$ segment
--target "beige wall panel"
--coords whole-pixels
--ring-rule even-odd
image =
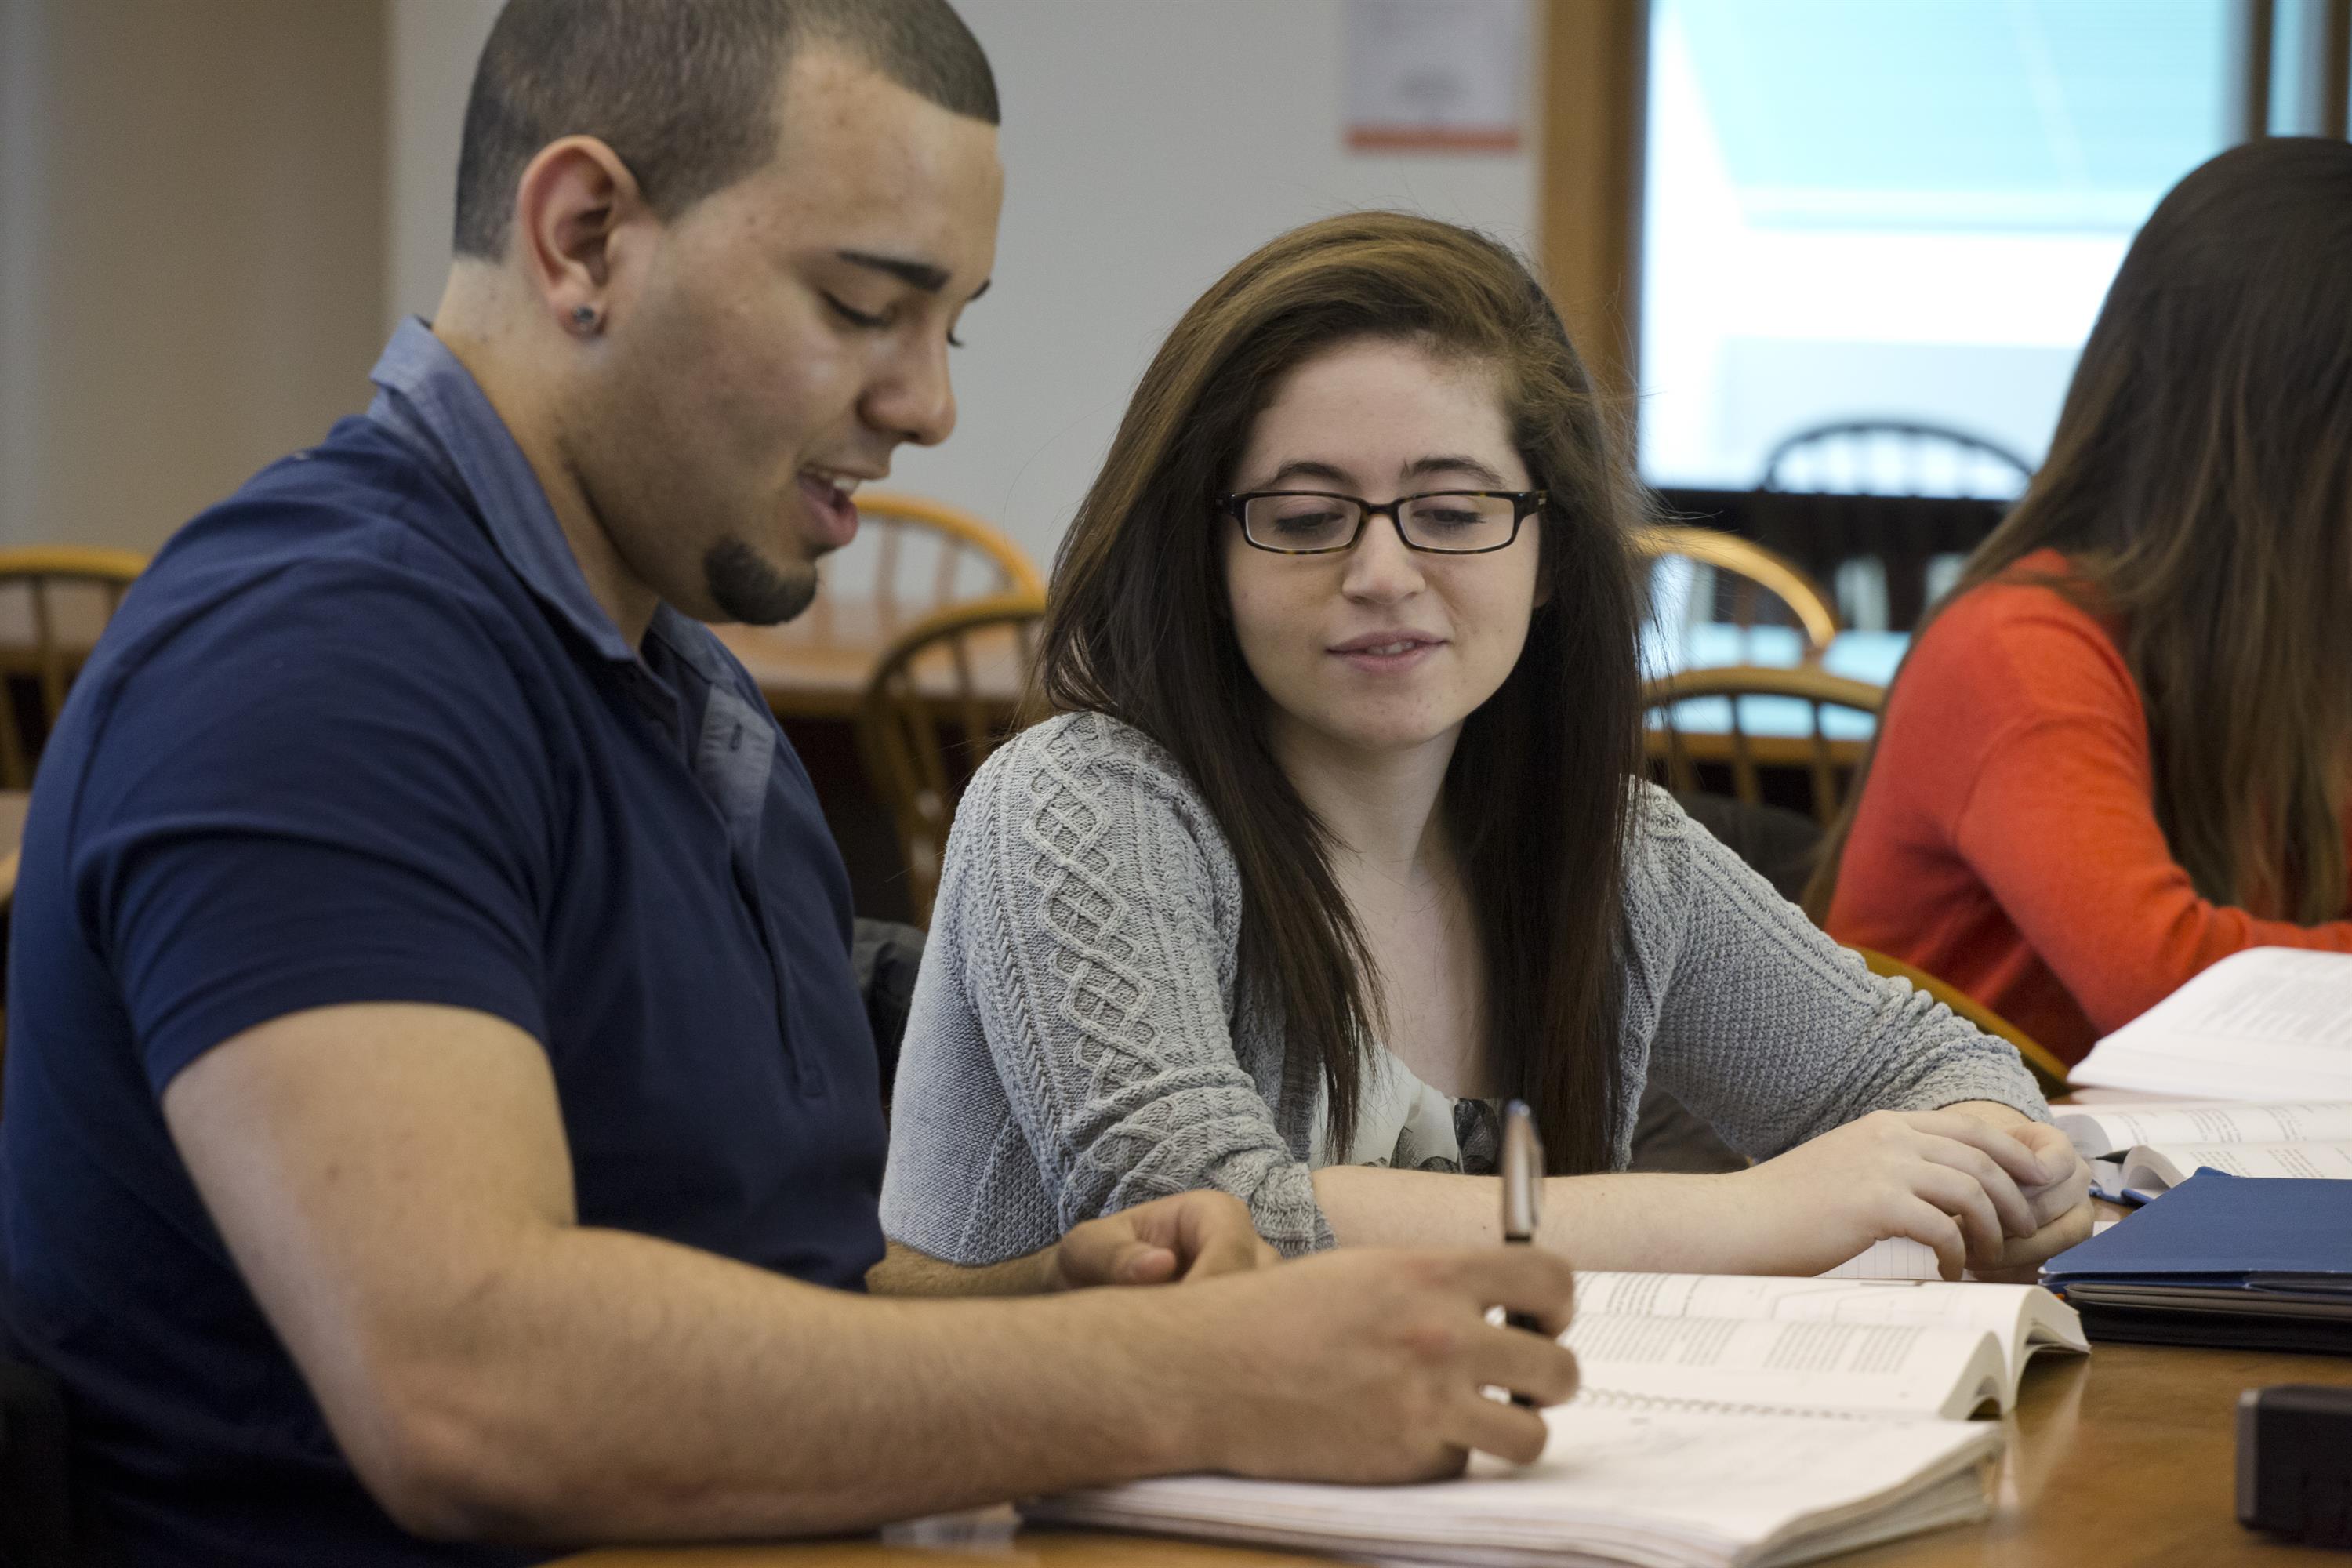
[[[276,456],[315,441],[337,416],[364,405],[367,371],[381,340],[384,268],[385,26],[382,0],[5,0],[10,62],[0,73],[9,147],[0,200],[5,353],[5,481],[0,484],[0,535],[11,542],[65,540],[152,549],[188,517]]]

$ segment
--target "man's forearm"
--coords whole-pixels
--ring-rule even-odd
[[[866,1281],[868,1290],[877,1295],[931,1297],[999,1297],[1043,1294],[1059,1288],[1053,1247],[992,1265],[964,1266],[943,1260],[891,1240],[885,1258],[867,1271]]]
[[[621,1232],[566,1229],[539,1237],[469,1298],[462,1325],[433,1335],[435,1349],[378,1368],[391,1418],[339,1435],[405,1524],[432,1534],[550,1542],[649,1540],[840,1531],[1017,1495],[1205,1464],[1196,1435],[1171,1416],[1190,1377],[1172,1302],[1156,1293],[1088,1292],[1030,1302],[882,1300],[814,1288],[656,1240]]]

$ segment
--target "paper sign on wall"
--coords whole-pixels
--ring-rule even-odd
[[[1528,16],[1526,0],[1348,0],[1345,13],[1347,142],[1352,149],[1379,151],[1517,152],[1521,145]]]

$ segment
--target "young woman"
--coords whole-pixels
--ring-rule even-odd
[[[2086,1234],[2085,1177],[2011,1050],[1839,950],[1638,775],[1637,601],[1625,539],[1642,509],[1581,366],[1541,289],[1508,251],[1463,228],[1377,213],[1328,219],[1280,237],[1235,268],[1188,312],[1149,369],[1058,558],[1041,662],[1059,714],[997,752],[959,810],[898,1079],[884,1218],[902,1267],[987,1264],[1036,1249],[1079,1218],[1189,1187],[1231,1191],[1285,1253],[1347,1243],[1430,1244],[1497,1235],[1496,1097],[1531,1102],[1551,1161],[1541,1238],[1592,1268],[1821,1270],[1894,1235],[1927,1241],[1951,1268],[2026,1264]],[[1761,1164],[1717,1177],[1622,1173],[1643,1083],[1660,1083]]]
[[[1895,686],[1866,779],[1811,894],[1839,939],[1886,951],[1968,991],[2069,1061],[2219,958],[2260,944],[2352,951],[2352,144],[2281,138],[2234,148],[2189,174],[2158,205],[2127,253],[2082,356],[2043,467],[2018,507],[1971,558],[1956,595],[1924,628]]]

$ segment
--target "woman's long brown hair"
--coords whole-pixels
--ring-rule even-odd
[[[1484,956],[1486,1038],[1500,1086],[1532,1105],[1555,1172],[1606,1169],[1619,1095],[1622,862],[1631,784],[1639,763],[1637,596],[1626,534],[1643,509],[1610,418],[1542,289],[1508,249],[1469,230],[1407,215],[1371,212],[1321,220],[1276,239],[1230,270],[1183,316],[1143,376],[1105,462],[1057,554],[1041,654],[1045,695],[1057,709],[1102,711],[1132,725],[1170,751],[1202,795],[1233,850],[1243,890],[1240,973],[1244,995],[1279,1008],[1286,1034],[1286,1093],[1326,1086],[1334,1143],[1351,1138],[1375,1043],[1381,995],[1361,933],[1329,868],[1329,836],[1285,776],[1269,746],[1265,698],[1241,656],[1227,610],[1219,494],[1229,489],[1249,432],[1286,374],[1338,344],[1369,339],[1403,340],[1495,366],[1517,449],[1549,503],[1538,520],[1541,592],[1519,661],[1496,694],[1466,720],[1444,783],[1443,807],[1461,860]]]
[[[2121,626],[2122,653],[2141,696],[2152,747],[2155,809],[2172,853],[2205,899],[2310,925],[2347,911],[2346,802],[2352,786],[2352,143],[2284,137],[2234,147],[2191,172],[2160,203],[2129,247],[2078,363],[2044,464],[2011,513],[1971,555],[1954,596],[2002,576],[2036,550],[2063,551],[2074,570],[2046,584]],[[1868,758],[1807,890],[1807,908],[1824,918],[1867,776]]]

